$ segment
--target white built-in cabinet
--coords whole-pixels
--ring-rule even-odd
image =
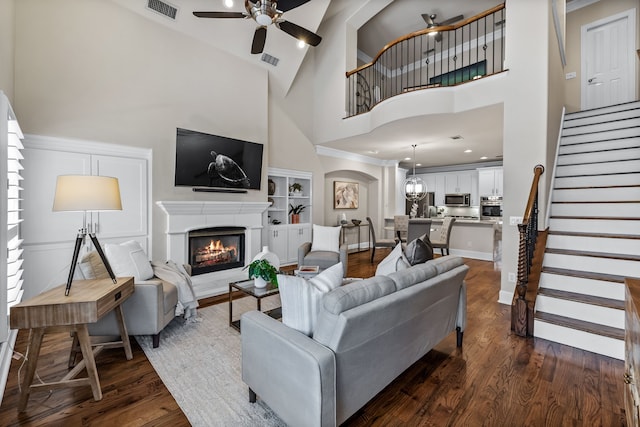
[[[434,198],[434,202],[436,206],[443,206],[445,203],[445,194],[452,193],[468,193],[472,196],[470,201],[472,206],[479,206],[478,185],[478,175],[476,170],[467,170],[465,171],[433,173],[419,175],[425,182],[427,186],[427,191],[435,193]]]
[[[480,196],[503,196],[503,167],[497,167],[495,168],[484,168],[478,169],[479,193]]]
[[[118,145],[35,136],[27,136],[25,140],[24,161],[25,166],[24,181],[25,196],[24,201],[24,224],[23,228],[25,255],[25,283],[29,296],[35,295],[50,287],[65,282],[78,229],[83,226],[83,212],[53,212],[52,208],[57,176],[70,174],[112,176],[118,178],[123,210],[117,211],[87,213],[87,227],[89,232],[94,232],[102,245],[106,243],[118,243],[129,240],[137,240],[151,258],[150,226],[151,168],[151,150]],[[88,238],[80,256],[93,248]]]
[[[312,174],[307,172],[275,168],[268,168],[268,201],[272,204],[268,209],[268,226],[269,230],[268,239],[269,249],[278,255],[282,265],[297,263],[297,254],[299,246],[303,243],[311,241],[312,207]],[[299,205],[305,206],[300,216],[299,223],[292,223],[292,219],[289,213],[290,207]],[[303,188],[299,192],[289,191],[294,184],[298,184]]]

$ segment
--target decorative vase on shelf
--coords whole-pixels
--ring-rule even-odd
[[[269,179],[268,182],[268,195],[274,195],[276,191],[276,183],[271,179]]]
[[[300,215],[298,214],[291,214],[291,224],[298,224],[300,221]]]
[[[254,286],[257,288],[265,288],[267,285],[267,281],[261,277],[255,277],[254,280]]]

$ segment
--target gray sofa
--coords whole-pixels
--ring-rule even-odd
[[[464,281],[468,268],[459,256],[445,256],[384,276],[377,276],[338,287],[324,295],[313,336],[309,337],[258,311],[252,311],[242,315],[242,379],[249,387],[249,398],[253,403],[257,396],[265,403],[287,424],[293,426],[335,426],[344,422],[392,381],[453,331],[457,330],[457,345],[461,346],[466,320],[466,289]]]

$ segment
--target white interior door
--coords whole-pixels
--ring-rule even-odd
[[[583,110],[633,101],[635,97],[635,10],[631,10],[582,26],[581,44],[582,48],[582,96],[581,106]]]

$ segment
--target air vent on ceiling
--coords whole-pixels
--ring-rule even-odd
[[[274,66],[277,66],[279,59],[273,56],[266,53],[263,53],[261,57],[261,59],[262,61]]]
[[[454,140],[458,140],[465,139],[460,135],[454,135],[456,136],[451,136],[450,139]]]
[[[148,0],[147,6],[148,8],[175,21],[178,9],[174,6],[159,0]]]

